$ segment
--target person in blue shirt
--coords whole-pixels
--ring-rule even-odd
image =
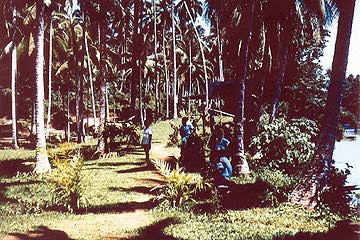
[[[183,165],[184,161],[185,150],[187,146],[188,138],[191,136],[193,128],[192,124],[189,121],[188,117],[183,117],[182,120],[182,124],[179,130],[179,131],[181,138],[180,148],[181,152],[181,161]]]
[[[211,154],[211,159],[210,160],[212,165],[216,170],[214,179],[216,184],[226,184],[227,181],[229,181],[232,175],[233,171],[231,163],[229,157],[229,150],[230,140],[225,137],[223,129],[219,126],[218,125],[215,129],[214,135],[211,144],[210,142]]]
[[[144,123],[145,126],[142,141],[142,145],[144,149],[146,158],[146,162],[149,163],[150,163],[150,158],[149,153],[151,148],[152,136],[152,128],[150,127],[151,123],[150,120],[146,120]]]

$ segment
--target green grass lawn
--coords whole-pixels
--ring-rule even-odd
[[[223,209],[219,211],[206,211],[203,205],[212,205],[211,200],[207,199],[202,206],[202,202],[188,204],[182,208],[170,208],[162,206],[156,206],[153,200],[154,193],[149,190],[162,182],[163,178],[154,170],[145,164],[144,154],[141,148],[134,148],[122,152],[121,156],[115,158],[92,160],[86,160],[83,171],[84,177],[85,194],[89,202],[87,210],[77,214],[50,210],[42,211],[38,209],[38,204],[42,198],[46,198],[41,182],[37,181],[37,177],[19,174],[17,172],[29,171],[29,167],[24,167],[22,163],[34,159],[35,151],[21,150],[16,151],[8,150],[0,150],[0,238],[9,235],[16,236],[22,239],[37,236],[44,236],[50,239],[220,239],[272,239],[276,237],[280,239],[286,239],[290,236],[304,234],[305,238],[311,235],[319,236],[333,226],[334,222],[328,215],[285,204],[275,208],[261,208],[257,207],[238,210]],[[178,147],[165,148],[168,137],[172,132],[169,121],[153,124],[153,146],[151,154],[151,158],[159,158],[170,155],[179,156],[179,151]],[[247,198],[247,195],[239,195],[238,198]]]

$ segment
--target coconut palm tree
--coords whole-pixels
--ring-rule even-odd
[[[15,41],[16,33],[16,20],[17,16],[16,5],[14,4],[12,12],[13,29],[12,44],[12,65],[11,70],[12,68],[11,75],[11,106],[12,112],[12,144],[14,149],[18,149],[19,148],[18,144],[17,133],[17,127],[16,106],[16,86],[17,66],[17,62],[16,45]]]
[[[46,145],[45,133],[44,118],[44,32],[45,28],[44,19],[44,13],[45,5],[44,0],[37,0],[36,4],[36,10],[38,22],[37,30],[36,47],[36,162],[35,173],[42,173],[51,170],[51,167],[49,163],[47,154]]]
[[[352,25],[355,5],[355,0],[350,0],[348,1],[334,1],[339,12],[338,29],[335,47],[335,52],[333,58],[332,72],[330,80],[330,85],[328,91],[324,117],[318,142],[312,162],[312,167],[305,176],[299,183],[291,194],[290,200],[295,203],[300,203],[307,206],[313,207],[317,205],[320,193],[326,185],[331,164],[334,149],[337,127],[341,105],[342,95],[347,65]]]

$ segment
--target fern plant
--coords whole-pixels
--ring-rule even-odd
[[[185,202],[190,201],[196,202],[195,197],[196,193],[205,189],[210,186],[203,179],[200,174],[192,173],[187,173],[182,171],[177,164],[177,168],[171,171],[170,165],[164,160],[158,160],[152,160],[155,166],[165,178],[165,183],[159,186],[153,188],[151,191],[156,191],[157,195],[155,199],[160,201],[161,204],[170,205],[173,207],[177,207],[182,206]]]

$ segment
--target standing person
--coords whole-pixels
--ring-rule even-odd
[[[149,163],[150,163],[149,153],[151,148],[152,134],[152,128],[150,126],[151,122],[147,119],[144,124],[145,125],[144,132],[142,140],[142,145],[144,149],[146,157],[146,162]]]
[[[181,149],[181,159],[182,165],[184,162],[184,156],[185,150],[187,146],[187,143],[188,139],[190,136],[193,129],[193,127],[191,123],[189,121],[188,117],[183,117],[182,120],[182,124],[179,130],[179,131],[181,138],[180,151]]]

